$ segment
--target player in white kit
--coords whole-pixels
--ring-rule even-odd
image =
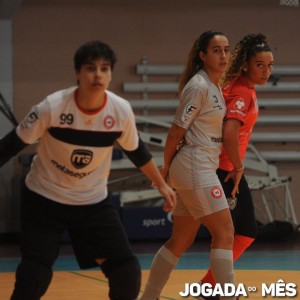
[[[226,198],[216,172],[219,165],[219,157],[222,145],[222,126],[226,111],[225,103],[219,85],[219,81],[228,64],[229,58],[229,43],[223,32],[209,31],[203,33],[195,42],[190,52],[186,66],[181,79],[179,88],[180,96],[180,103],[177,109],[174,121],[168,135],[165,148],[163,175],[168,178],[170,185],[177,191],[177,202],[173,214],[173,230],[170,238],[157,252],[152,263],[149,278],[142,296],[140,300],[153,300],[158,298],[181,254],[192,245],[201,224],[205,224],[212,236],[210,262],[216,281],[221,284],[234,282],[234,275],[232,259],[233,226]],[[183,144],[179,152],[175,149],[183,139]],[[235,298],[227,297],[231,300]]]
[[[164,180],[143,143],[139,138],[132,109],[127,101],[107,90],[112,77],[112,70],[116,61],[115,54],[108,44],[98,41],[83,44],[76,52],[74,58],[77,86],[62,90],[50,95],[32,109],[21,123],[0,141],[0,166],[28,145],[38,142],[37,153],[34,157],[29,173],[26,177],[21,206],[21,250],[22,258],[16,272],[16,282],[11,300],[38,300],[44,295],[51,281],[53,264],[58,256],[61,236],[64,231],[68,230],[80,268],[91,268],[99,265],[109,282],[109,298],[116,300],[135,300],[140,290],[141,270],[137,259],[133,253],[124,230],[107,191],[107,183],[111,163],[113,146],[116,141],[135,165],[153,181],[161,194],[166,198],[164,210],[172,210],[176,200],[175,194]]]

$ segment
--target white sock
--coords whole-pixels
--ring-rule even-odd
[[[234,280],[233,259],[233,252],[232,250],[220,249],[211,249],[210,255],[210,259],[211,269],[215,279],[216,283],[221,283],[219,284],[224,285],[226,283],[230,283],[234,284]],[[235,296],[231,297],[221,297],[221,299],[232,300],[236,300]]]
[[[143,293],[140,300],[155,300],[159,298],[162,290],[169,278],[172,271],[177,263],[178,259],[175,255],[164,246],[162,246],[158,251],[155,256],[152,262],[149,277],[147,282]]]

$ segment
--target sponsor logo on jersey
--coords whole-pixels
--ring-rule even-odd
[[[78,150],[74,150],[71,156],[71,162],[73,166],[77,169],[80,169],[85,167],[91,163],[93,157],[93,153],[91,151],[83,149],[76,149]]]
[[[241,98],[237,100],[234,105],[235,109],[242,111],[245,109],[245,103],[243,98]]]
[[[88,172],[76,172],[67,168],[65,165],[61,164],[54,160],[51,160],[51,162],[56,168],[62,172],[67,175],[75,178],[82,179],[87,176],[94,172],[95,170],[95,169]]]
[[[222,110],[223,109],[221,105],[219,104],[214,106],[212,107],[214,108],[218,108],[216,109]]]
[[[211,137],[211,142],[216,143],[222,143],[223,141],[222,137]]]
[[[211,192],[212,197],[216,199],[220,199],[221,198],[223,193],[222,188],[218,186],[213,186],[215,187],[212,187],[210,192]]]
[[[247,115],[239,110],[230,110],[230,113],[234,113],[235,115],[235,113],[241,115],[243,117],[244,117]]]
[[[114,126],[115,122],[114,118],[111,116],[106,116],[104,119],[104,127],[108,129],[110,129]]]

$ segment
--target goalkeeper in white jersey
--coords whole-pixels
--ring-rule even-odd
[[[117,214],[111,202],[107,189],[107,182],[111,164],[113,146],[116,141],[130,159],[153,183],[165,198],[164,210],[172,210],[175,204],[175,194],[165,182],[147,150],[138,135],[133,112],[128,102],[124,99],[107,90],[112,78],[112,71],[117,58],[109,45],[99,41],[94,41],[82,45],[75,53],[74,60],[77,85],[54,93],[32,108],[23,121],[0,141],[0,166],[28,145],[38,142],[37,153],[34,157],[30,170],[26,177],[21,206],[21,261],[17,269],[15,286],[11,300],[38,300],[45,294],[52,278],[52,267],[58,256],[61,236],[64,231],[68,231],[80,268],[90,268],[99,265],[109,282],[109,299],[133,300],[137,298],[140,289],[141,273],[139,264],[131,249],[127,237]]]

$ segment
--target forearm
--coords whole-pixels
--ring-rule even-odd
[[[17,154],[24,148],[28,145],[22,141],[18,136],[16,133],[16,129],[13,129],[13,130],[0,140],[0,167],[10,160],[11,158]]]
[[[140,167],[140,169],[147,177],[153,184],[154,186],[159,187],[166,184],[157,167],[152,158],[149,162],[144,165]]]
[[[177,152],[176,147],[178,145],[174,140],[168,139],[166,143],[166,144],[164,152],[164,167],[165,167],[169,168],[173,159],[175,156]]]
[[[232,122],[228,121],[225,124],[223,134],[223,145],[226,151],[226,153],[228,157],[232,163],[235,169],[240,169],[243,165],[243,163],[240,155],[239,136],[239,129],[240,125],[236,122]]]
[[[224,147],[226,151],[228,157],[232,163],[234,167],[234,169],[238,169],[242,167],[243,165],[240,155],[239,146],[238,140],[232,137],[227,139],[224,142]]]
[[[173,124],[168,134],[166,141],[164,152],[164,167],[168,169],[169,169],[170,165],[171,165],[172,161],[177,153],[177,147],[180,143],[184,136],[186,130],[177,126],[178,125]]]

